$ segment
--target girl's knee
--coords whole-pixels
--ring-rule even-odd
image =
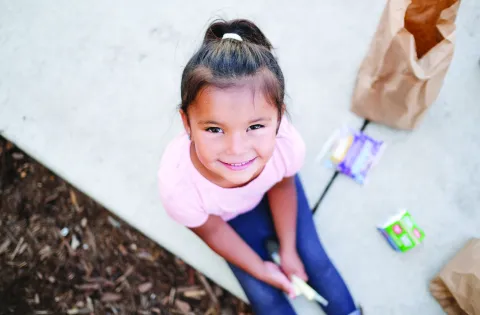
[[[256,279],[251,279],[241,284],[249,300],[253,304],[259,305],[262,304],[271,305],[279,300],[284,297],[281,291],[271,286]]]
[[[291,308],[289,303],[284,294],[280,290],[273,287],[259,280],[252,278],[242,280],[242,286],[256,314],[273,314],[272,309]],[[286,314],[291,314],[287,312]]]

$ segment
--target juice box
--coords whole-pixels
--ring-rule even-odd
[[[376,140],[360,131],[356,131],[349,128],[342,128],[337,130],[329,139],[324,146],[320,155],[324,160],[327,167],[335,169],[341,173],[350,177],[360,184],[364,184],[370,169],[377,163],[385,148],[385,142]]]
[[[407,210],[402,210],[400,213],[392,217],[383,225],[378,227],[378,229],[387,240],[394,250],[401,252],[406,252],[420,244],[425,237],[424,231],[418,227],[411,215]]]

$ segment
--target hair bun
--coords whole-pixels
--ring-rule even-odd
[[[208,28],[205,34],[204,40],[204,44],[209,42],[218,41],[222,40],[224,34],[229,33],[237,34],[241,37],[244,42],[246,42],[262,46],[271,51],[272,47],[270,42],[257,26],[252,22],[248,20],[244,19],[238,19],[236,20],[227,21],[223,20],[217,20],[212,23]]]

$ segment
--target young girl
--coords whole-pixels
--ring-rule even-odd
[[[286,108],[284,102],[285,86],[283,74],[273,53],[271,44],[257,26],[248,20],[216,21],[207,30],[202,45],[185,67],[182,77],[180,114],[186,131],[173,140],[165,151],[159,172],[160,193],[165,209],[173,219],[189,228],[208,244],[210,248],[226,259],[245,292],[256,314],[276,314],[287,315],[296,314],[282,291],[294,296],[289,278],[295,275],[307,281],[317,292],[328,300],[329,304],[324,310],[329,315],[360,314],[343,280],[325,252],[317,235],[311,212],[300,179],[296,174],[302,166],[305,153],[304,143],[299,134],[285,117]],[[270,261],[264,241],[273,237],[280,243],[281,269]]]

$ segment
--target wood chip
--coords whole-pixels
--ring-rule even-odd
[[[190,312],[191,308],[189,304],[185,302],[178,299],[176,299],[175,302],[175,306],[181,311],[185,313],[186,313]]]
[[[24,154],[20,152],[13,152],[11,155],[14,160],[19,160],[24,159]]]
[[[127,256],[128,254],[128,252],[126,248],[121,244],[119,244],[118,247],[119,250],[123,256]]]
[[[195,283],[195,270],[192,268],[188,268],[188,282],[191,286],[192,285]]]
[[[64,245],[64,246],[67,250],[70,256],[75,256],[75,252],[72,248],[69,243],[66,239],[62,239],[62,245]]]
[[[54,193],[46,197],[44,202],[48,204],[49,203],[50,203],[54,201],[59,198],[59,193],[57,192]]]
[[[1,254],[8,250],[9,245],[10,247],[11,241],[9,239],[5,239],[3,243],[0,246],[0,254]]]
[[[80,245],[81,244],[79,240],[78,239],[75,234],[72,236],[71,245],[72,250],[76,250]]]
[[[81,213],[82,211],[82,210],[79,205],[77,199],[75,192],[71,189],[69,191],[70,196],[70,200],[71,200],[73,206],[77,213]]]
[[[205,314],[206,315],[215,315],[217,312],[216,308],[214,307],[210,307]]]
[[[107,293],[102,294],[101,301],[105,303],[114,302],[116,302],[122,299],[122,295],[115,293],[109,292],[105,292]]]
[[[216,285],[214,292],[215,290],[215,294],[218,298],[219,297],[223,295],[223,291],[222,288],[221,288],[217,286]]]
[[[24,262],[17,263],[9,261],[6,263],[10,266],[13,266],[19,268],[24,268],[22,267],[27,266],[27,262],[23,261]]]
[[[188,286],[178,287],[177,289],[177,293],[183,293],[187,291],[189,291],[200,290],[201,288],[201,287],[196,285],[194,286]]]
[[[110,310],[116,315],[120,314],[119,313],[118,310],[114,307],[110,305],[109,306]]]
[[[153,256],[148,252],[146,251],[141,251],[137,253],[137,257],[144,260],[151,261],[153,262],[154,260]]]
[[[176,293],[176,289],[175,288],[171,288],[168,299],[168,304],[171,305],[173,304],[175,297]]]
[[[84,278],[84,280],[90,283],[96,283],[100,285],[102,287],[115,287],[115,284],[111,281],[101,277],[94,277],[92,278]]]
[[[74,308],[67,310],[67,312],[68,315],[86,314],[90,314],[91,312],[88,308],[76,309],[78,308]]]
[[[98,254],[97,253],[97,246],[94,234],[91,231],[88,227],[85,230],[84,234],[85,240],[84,238],[84,243],[88,244],[90,247],[94,255]]]
[[[94,312],[94,306],[92,301],[90,297],[88,297],[86,298],[87,302],[87,308],[92,312]]]
[[[144,292],[150,291],[153,286],[154,285],[150,282],[146,282],[141,284],[137,287],[139,292],[142,293],[146,293]]]
[[[165,306],[168,306],[169,304],[169,296],[167,296],[162,299],[161,300],[161,304]]]
[[[100,289],[100,285],[97,283],[85,283],[87,284],[75,285],[76,290],[77,289],[83,291],[93,291],[98,290]]]
[[[23,154],[18,152],[13,152],[11,156],[14,158],[12,159],[19,160],[20,160],[24,158],[24,155]]]
[[[14,260],[24,240],[24,239],[25,238],[21,237],[13,253],[11,254],[10,259],[10,260]]]
[[[212,289],[210,285],[206,279],[203,275],[197,272],[197,276],[207,292],[212,302],[216,305],[220,304],[219,303],[217,298]]]
[[[125,281],[127,278],[129,276],[133,273],[134,269],[134,267],[133,266],[129,266],[123,275],[116,280],[115,282],[118,283]]]
[[[113,216],[108,216],[108,218],[107,219],[110,224],[115,228],[120,228],[121,226],[120,222],[112,217]]]
[[[205,292],[205,290],[191,290],[189,291],[185,291],[183,295],[188,298],[198,299],[199,300],[208,293]]]
[[[39,252],[40,260],[44,260],[49,257],[51,256],[52,252],[51,247],[47,245],[48,246],[44,246]]]
[[[24,243],[24,245],[23,243],[18,252],[18,254],[19,254],[21,255],[25,250],[29,246],[28,243]]]

